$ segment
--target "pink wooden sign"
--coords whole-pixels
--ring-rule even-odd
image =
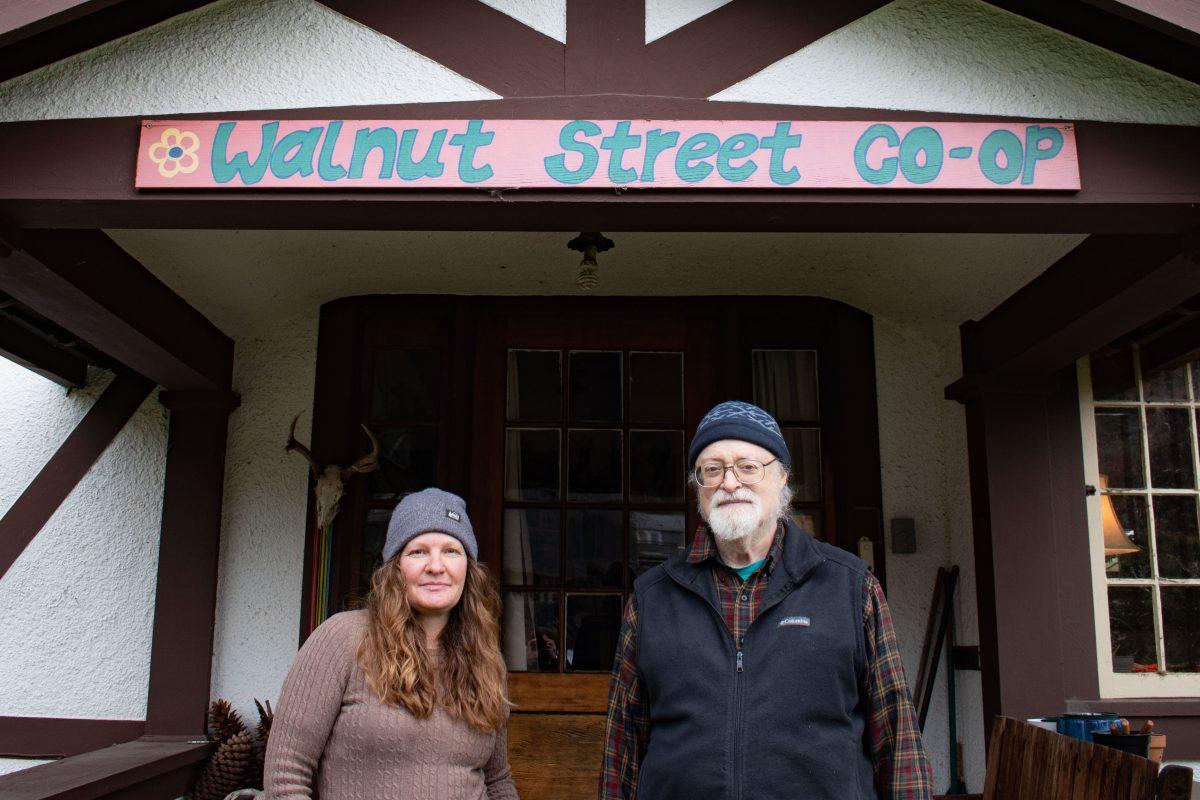
[[[1078,190],[1081,185],[1072,123],[901,122],[825,121],[475,120],[147,120],[141,129],[135,186],[148,189],[335,188],[645,188]]]

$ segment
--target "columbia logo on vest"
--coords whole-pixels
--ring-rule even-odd
[[[811,623],[809,616],[789,616],[784,618],[778,623],[778,627],[791,626],[809,627]]]

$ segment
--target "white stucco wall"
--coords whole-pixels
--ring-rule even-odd
[[[0,608],[4,608],[4,624],[0,626],[0,716],[46,716],[144,720],[163,486],[167,414],[152,394],[33,541],[0,580]],[[0,515],[7,511],[111,380],[111,374],[94,372],[86,388],[69,394],[60,386],[0,358]]]

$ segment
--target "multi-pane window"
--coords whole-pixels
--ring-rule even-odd
[[[1200,487],[1200,451],[1197,446],[1197,418],[1200,413],[1200,363],[1154,372],[1143,369],[1137,349],[1125,349],[1090,359],[1091,394],[1096,446],[1093,478],[1099,491],[1104,546],[1104,588],[1106,593],[1113,673],[1200,673]]]
[[[504,593],[503,646],[509,670],[555,672],[606,671],[611,667],[624,601],[635,577],[685,546],[684,361],[682,353],[624,350],[510,349],[507,354],[506,419],[503,470],[502,584]]]
[[[778,421],[792,457],[790,480],[794,491],[792,506],[793,516],[800,526],[820,538],[822,533],[822,482],[821,437],[817,379],[817,352],[813,350],[772,349],[768,350],[753,350],[751,354],[754,402],[772,414]]]

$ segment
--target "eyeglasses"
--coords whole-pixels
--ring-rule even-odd
[[[695,467],[693,476],[697,484],[706,488],[715,488],[723,483],[726,471],[732,470],[737,481],[744,485],[751,485],[759,482],[764,478],[767,466],[778,461],[777,457],[766,463],[749,459],[740,459],[730,466],[718,461],[706,462]]]

